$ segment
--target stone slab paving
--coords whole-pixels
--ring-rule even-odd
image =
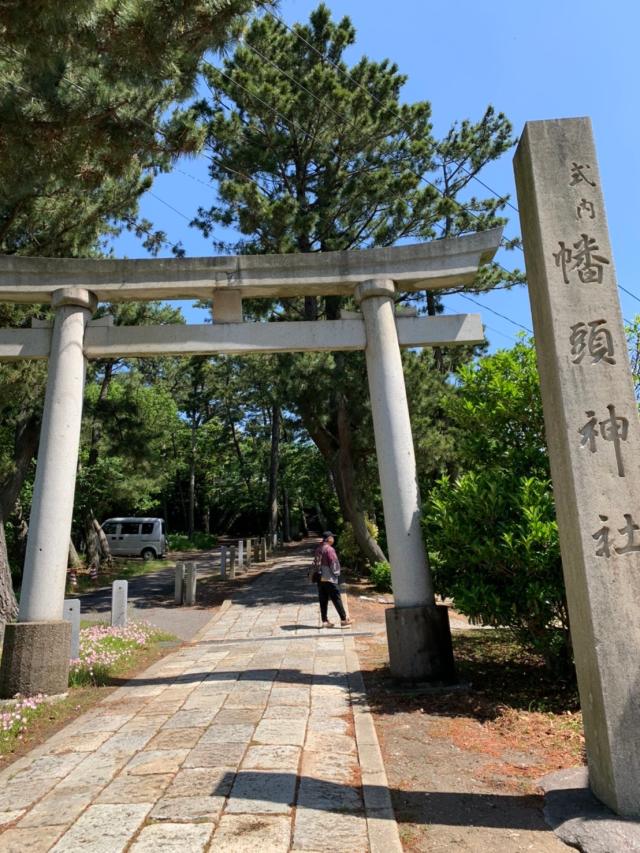
[[[0,773],[0,851],[8,853],[79,853],[237,851],[306,851],[310,853],[395,853],[402,850],[374,725],[368,709],[352,631],[320,629],[315,591],[305,577],[310,557],[288,556],[217,611],[192,642],[150,667],[36,749]]]

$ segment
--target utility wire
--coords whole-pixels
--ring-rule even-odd
[[[618,285],[619,289],[621,290],[636,301],[640,302],[640,298],[632,292],[623,286],[619,284]]]
[[[460,296],[480,307],[516,326],[533,335],[532,329],[512,319],[506,315],[499,312],[488,306],[484,305],[471,297],[461,292]]]
[[[189,222],[191,222],[191,218],[178,209],[168,202],[163,199],[151,190],[148,190],[148,193],[158,201],[164,205],[178,215]]]

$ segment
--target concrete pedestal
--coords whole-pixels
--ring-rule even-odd
[[[72,627],[70,622],[62,620],[46,622],[10,623],[6,625],[0,670],[0,698],[12,698],[17,693],[27,697],[38,694],[56,695],[67,691],[71,645],[71,635]]]
[[[452,684],[457,680],[456,676],[447,607],[443,605],[428,605],[409,607],[396,607],[386,610],[386,624],[391,673],[393,677],[403,681],[421,682],[426,681],[440,681]]]

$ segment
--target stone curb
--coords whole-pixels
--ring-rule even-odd
[[[210,627],[214,623],[233,605],[232,598],[231,596],[224,600],[222,604],[218,607],[213,615],[191,639],[183,645],[194,645],[201,641],[201,637]]]
[[[345,635],[344,640],[351,700],[354,719],[355,735],[362,776],[362,784],[368,835],[371,853],[402,853],[403,849],[394,813],[385,769],[373,718],[366,700],[366,694],[364,682],[360,669],[360,663],[353,637]]]

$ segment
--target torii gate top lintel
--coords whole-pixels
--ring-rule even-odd
[[[350,295],[357,284],[368,279],[389,278],[397,282],[400,290],[438,289],[472,283],[480,265],[491,260],[500,244],[503,229],[497,228],[464,236],[395,247],[302,254],[222,256],[215,257],[130,260],[112,259],[80,259],[0,256],[0,302],[41,303],[51,301],[53,292],[65,287],[81,287],[90,290],[101,301],[122,301],[189,298],[208,299],[217,290],[238,290],[243,298],[269,298],[305,295]]]

